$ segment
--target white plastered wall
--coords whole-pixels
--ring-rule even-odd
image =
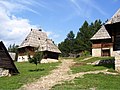
[[[95,57],[100,57],[101,55],[101,48],[95,48],[97,49],[92,49],[92,56]],[[113,49],[113,47],[109,48],[102,48],[105,49],[110,49],[110,56],[114,57],[115,55]]]
[[[92,56],[95,57],[100,57],[101,55],[101,48],[95,48],[97,49],[92,49]]]
[[[25,56],[18,56],[18,60],[16,61],[20,62],[24,62],[28,61],[28,55],[23,55]],[[32,57],[34,56],[29,56]]]
[[[115,54],[113,50],[113,47],[111,47],[110,50],[110,54],[113,58],[115,55]]]

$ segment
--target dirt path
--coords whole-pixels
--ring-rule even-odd
[[[18,90],[49,90],[52,86],[56,85],[59,81],[62,81],[66,79],[67,77],[66,76],[68,75],[68,71],[70,71],[70,68],[69,67],[74,64],[73,60],[63,60],[61,64],[57,69],[53,70],[51,74],[41,78],[36,82],[34,82],[30,84],[25,85]]]
[[[79,77],[85,75],[83,74],[88,74],[92,73],[96,74],[102,72],[106,74],[107,74],[107,72],[107,70],[92,71],[86,72],[82,72],[75,74],[70,73],[70,66],[74,64],[73,60],[63,60],[60,66],[56,69],[52,71],[52,73],[39,79],[39,80],[30,84],[25,85],[20,88],[19,90],[48,90],[52,88],[52,86],[57,85],[55,84],[63,83],[61,82],[68,80],[66,81],[74,79],[75,77]],[[113,73],[108,73],[109,74],[115,74]]]

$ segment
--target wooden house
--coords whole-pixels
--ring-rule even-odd
[[[119,72],[120,72],[120,9],[119,9],[105,25],[101,27],[100,31],[99,29],[98,31],[91,39],[93,43],[92,48],[92,56],[114,56],[115,58],[115,70]],[[102,29],[104,30],[102,32],[101,28]],[[101,33],[97,33],[99,32],[101,31]]]
[[[3,76],[7,76],[16,74],[20,74],[19,73],[14,63],[7,50],[2,41],[0,43],[0,77]]]
[[[103,25],[98,31],[91,39],[93,44],[92,45],[92,56],[97,56],[95,57],[104,56],[114,56],[113,53],[113,43],[111,37],[106,29],[107,28]]]
[[[114,51],[120,50],[120,42],[119,44],[120,38],[120,29],[119,24],[120,26],[119,22],[120,24],[120,8],[113,16],[109,21],[108,19],[108,21],[105,25],[101,26],[101,27],[98,31],[91,39],[93,44],[92,45],[92,56],[113,56],[115,55]]]
[[[45,59],[49,58],[54,59],[58,59],[58,57],[61,52],[58,48],[53,42],[51,39],[48,39],[47,34],[40,29],[40,30],[31,29],[30,33],[28,35],[22,43],[18,49],[18,62],[28,61],[28,55],[30,55],[30,57],[34,57],[33,56],[35,52],[36,48],[38,48],[38,52],[39,51],[43,52],[43,58]]]

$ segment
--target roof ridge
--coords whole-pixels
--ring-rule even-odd
[[[111,24],[115,23],[120,22],[120,7],[115,13],[106,23],[107,24]]]

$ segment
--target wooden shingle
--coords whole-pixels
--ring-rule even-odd
[[[0,68],[2,68],[10,70],[11,74],[18,74],[19,73],[14,63],[7,50],[2,41],[0,41]]]

